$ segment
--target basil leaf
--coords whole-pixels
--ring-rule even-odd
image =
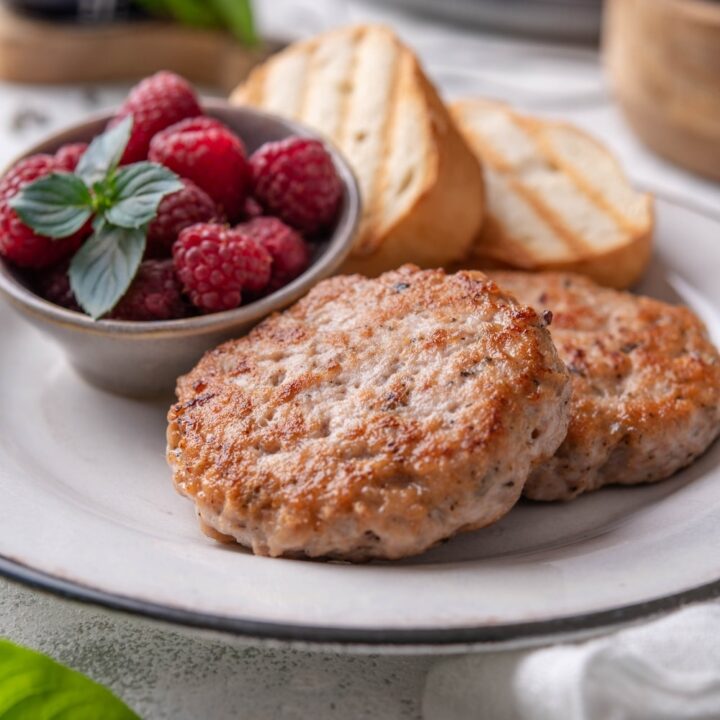
[[[76,720],[140,720],[140,718],[108,690],[78,672],[65,667],[41,654],[0,639],[0,720],[22,718],[72,718]]]
[[[134,119],[132,115],[128,115],[116,125],[94,138],[80,160],[74,173],[83,180],[85,184],[91,187],[104,179],[117,168],[130,138]]]
[[[10,199],[9,204],[15,210],[22,221],[40,235],[55,238],[67,237],[78,231],[85,224],[92,214],[92,198],[87,188],[79,178],[69,173],[53,173],[22,188],[19,193]]]
[[[92,319],[97,319],[112,309],[127,291],[138,269],[145,249],[146,237],[146,229],[128,229],[110,225],[102,221],[96,222],[95,232],[85,243],[75,255],[70,263],[69,274],[71,287],[79,304]]]
[[[114,179],[114,195],[113,204],[105,213],[106,220],[111,224],[126,228],[139,228],[147,224],[156,216],[158,206],[165,195],[175,192],[183,188],[183,184],[175,173],[158,164],[147,162],[139,162],[120,169]]]

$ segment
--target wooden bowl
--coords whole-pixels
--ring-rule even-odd
[[[604,58],[614,93],[635,133],[656,153],[683,167],[715,179],[720,179],[720,3],[708,0],[608,0],[603,27]]]

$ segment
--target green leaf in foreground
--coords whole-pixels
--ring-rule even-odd
[[[69,173],[53,173],[22,188],[19,193],[9,200],[10,204],[24,223],[41,235],[53,238],[65,238],[75,233],[85,224],[92,214],[92,199],[89,191],[81,179]]]
[[[119,227],[107,224],[101,220],[96,223],[95,232],[74,256],[69,267],[69,275],[71,287],[78,302],[85,312],[94,319],[98,319],[112,309],[126,292],[139,267],[145,249],[146,239],[146,228],[132,229]]]
[[[139,228],[149,223],[156,215],[158,207],[164,196],[182,189],[183,185],[177,175],[161,165],[148,162],[139,162],[120,169],[114,179],[114,204],[106,211],[105,216],[108,223],[125,228]]]
[[[105,180],[117,167],[129,141],[133,124],[133,115],[128,115],[116,125],[94,138],[80,160],[74,173],[83,180],[90,187]]]
[[[39,653],[22,648],[4,640],[0,640],[0,720],[42,719],[47,718],[82,720],[140,720],[140,718],[107,689],[75,671],[67,668]]]

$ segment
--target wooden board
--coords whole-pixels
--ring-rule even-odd
[[[0,80],[16,82],[45,84],[134,80],[161,69],[173,70],[196,83],[215,86],[228,92],[243,79],[251,67],[277,48],[278,43],[268,43],[257,49],[246,49],[228,34],[221,31],[199,30],[161,21],[135,21],[96,26],[45,21],[21,15],[0,4]]]
[[[703,0],[609,0],[606,9],[604,33],[604,55],[615,95],[632,127],[647,146],[662,156],[684,167],[720,181],[720,3]]]

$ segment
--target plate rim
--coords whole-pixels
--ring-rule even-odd
[[[248,619],[185,609],[110,592],[31,567],[13,558],[0,554],[0,577],[76,602],[191,629],[223,633],[240,638],[317,645],[369,646],[376,649],[382,646],[391,646],[409,649],[420,646],[436,648],[454,646],[500,645],[521,642],[528,645],[542,638],[583,633],[630,623],[672,610],[690,603],[720,598],[720,576],[711,582],[648,600],[591,612],[557,617],[551,619],[516,623],[430,628],[401,628],[391,627],[367,628],[328,626]],[[643,184],[641,188],[666,203],[703,216],[720,224],[720,214],[698,203]]]
[[[38,590],[46,591],[68,600],[186,628],[223,633],[242,638],[319,645],[397,646],[402,647],[429,646],[434,647],[455,646],[500,645],[520,640],[528,644],[541,638],[580,633],[626,624],[668,611],[690,603],[720,598],[720,579],[673,594],[609,609],[539,621],[506,624],[436,628],[357,628],[338,626],[324,626],[252,620],[188,610],[112,593],[31,568],[16,560],[0,555],[0,576]]]

